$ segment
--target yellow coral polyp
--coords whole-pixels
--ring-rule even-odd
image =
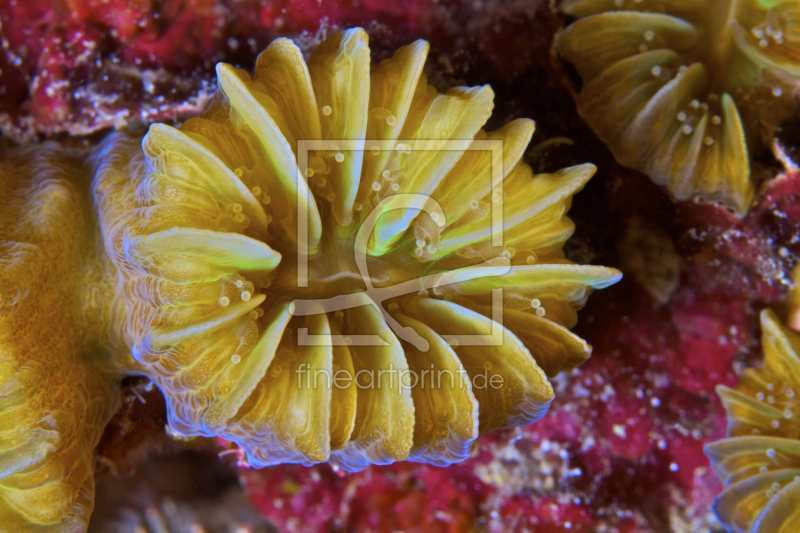
[[[429,45],[418,40],[379,65],[371,65],[367,34],[357,29],[334,33],[306,61],[291,40],[277,39],[260,55],[253,75],[221,63],[217,68],[220,89],[200,117],[188,120],[180,129],[154,124],[142,142],[115,133],[96,151],[94,188],[106,250],[118,271],[118,291],[127,311],[116,332],[135,358],[130,370],[151,376],[167,397],[170,429],[180,436],[219,436],[239,444],[254,467],[287,462],[308,464],[329,461],[349,471],[405,459],[445,465],[467,458],[478,435],[493,429],[528,424],[543,416],[554,395],[547,377],[580,364],[591,354],[588,344],[568,331],[590,291],[618,281],[616,269],[570,264],[560,249],[574,228],[565,215],[572,197],[594,173],[593,165],[582,165],[547,175],[534,175],[521,158],[534,130],[532,120],[516,120],[494,133],[481,130],[492,111],[494,94],[488,86],[436,92],[422,72]],[[482,142],[501,142],[501,150],[473,149]],[[502,220],[502,239],[497,239],[495,221]]]
[[[79,158],[66,153],[53,143],[8,152],[0,159],[0,532],[80,533],[85,531],[94,505],[94,450],[105,425],[117,405],[116,376],[110,373],[108,362],[102,357],[104,303],[93,300],[94,292],[104,293],[101,272],[93,246],[93,228],[87,191],[90,178]]]
[[[761,317],[764,360],[761,367],[746,370],[735,389],[718,385],[717,391],[728,413],[728,437],[707,446],[705,450],[716,472],[725,483],[725,489],[715,502],[714,509],[719,519],[730,531],[745,533],[766,533],[800,531],[800,510],[796,504],[800,499],[800,335],[783,326],[772,311],[764,310]]]
[[[796,112],[795,94],[800,82],[798,24],[800,20],[800,2],[788,1],[726,0],[567,0],[560,5],[563,12],[579,18],[558,37],[555,50],[575,66],[584,84],[576,98],[580,113],[621,163],[646,173],[657,183],[666,186],[679,201],[697,197],[720,203],[742,215],[747,211],[755,191],[749,160],[755,149],[771,139],[777,126]]]

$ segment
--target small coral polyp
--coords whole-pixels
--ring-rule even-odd
[[[695,197],[720,203],[740,214],[746,213],[756,190],[749,163],[753,150],[770,142],[779,124],[795,114],[796,107],[795,93],[800,83],[800,29],[800,1],[715,0],[566,0],[561,6],[562,12],[579,18],[558,37],[556,49],[575,66],[584,83],[577,97],[578,110],[620,163],[646,173],[657,183],[666,186],[679,201]]]
[[[715,502],[714,509],[721,522],[732,532],[767,533],[800,531],[800,510],[797,503],[800,499],[800,335],[783,326],[771,311],[765,309],[761,316],[764,361],[761,367],[746,370],[735,390],[719,385],[717,391],[728,413],[728,438],[708,445],[706,451],[716,472],[725,483],[725,489]]]
[[[533,121],[517,119],[494,133],[481,130],[491,113],[494,95],[489,87],[455,88],[439,95],[422,72],[429,45],[421,40],[398,50],[391,59],[371,66],[367,35],[360,28],[336,33],[320,45],[307,63],[291,40],[277,39],[260,55],[253,76],[223,63],[217,66],[220,89],[202,115],[176,128],[154,124],[142,142],[117,134],[108,138],[95,156],[95,193],[106,250],[118,271],[118,290],[128,313],[116,329],[137,362],[130,369],[150,376],[167,396],[170,429],[181,436],[218,436],[240,445],[253,467],[289,462],[308,464],[329,461],[349,471],[405,459],[443,465],[466,459],[477,437],[488,430],[528,424],[543,416],[554,395],[547,377],[580,364],[591,354],[587,343],[568,331],[590,291],[616,282],[621,275],[615,269],[571,264],[560,250],[574,228],[565,215],[572,197],[594,173],[593,165],[582,165],[547,175],[536,175],[520,160],[533,132]],[[502,141],[502,151],[470,150],[479,141]],[[495,211],[503,223],[502,243],[493,243]],[[502,185],[492,182],[492,165],[500,165]]]

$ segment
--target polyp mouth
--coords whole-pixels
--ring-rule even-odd
[[[421,195],[393,195],[384,199],[372,211],[359,213],[348,226],[339,225],[330,213],[320,208],[323,220],[330,219],[323,229],[319,250],[308,255],[298,253],[295,247],[284,246],[278,242],[273,242],[272,247],[281,253],[282,259],[269,286],[273,292],[286,296],[303,299],[325,299],[375,288],[386,289],[398,284],[406,284],[395,294],[400,295],[424,289],[423,277],[442,273],[448,270],[447,266],[422,255],[418,251],[421,240],[416,240],[411,236],[405,236],[390,246],[376,241],[374,230],[381,216],[389,212],[393,204],[406,207],[411,203],[410,210],[416,210],[416,203],[423,207],[417,218],[425,217],[430,218],[430,214],[423,211],[428,209],[444,224],[445,218],[438,203]],[[480,258],[467,259],[462,257],[459,266],[480,263]],[[377,255],[372,251],[375,247],[386,250],[382,255]],[[419,285],[411,289],[409,282],[420,279]],[[502,253],[503,247],[497,247],[497,256]],[[408,201],[409,196],[416,197]]]

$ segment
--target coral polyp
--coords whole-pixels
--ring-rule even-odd
[[[103,350],[104,289],[102,260],[93,251],[94,230],[87,190],[91,176],[83,169],[81,159],[51,144],[7,152],[0,163],[0,530],[7,532],[33,531],[78,533],[85,530],[94,505],[94,450],[105,425],[117,407],[119,394]]]
[[[717,390],[728,413],[728,438],[708,445],[706,451],[716,472],[725,483],[725,489],[715,502],[714,508],[720,520],[730,531],[759,533],[796,531],[800,529],[800,516],[797,505],[800,498],[800,335],[782,325],[772,311],[764,310],[761,316],[764,361],[761,367],[746,370],[735,390],[719,385]]]
[[[114,325],[120,341],[132,350],[131,372],[143,372],[157,383],[167,398],[170,430],[181,436],[219,436],[243,447],[250,465],[330,462],[348,470],[405,460],[445,465],[466,459],[480,433],[529,423],[543,416],[554,395],[547,377],[580,364],[590,355],[590,346],[569,331],[590,291],[616,282],[621,275],[615,269],[571,264],[560,249],[574,228],[565,215],[572,197],[594,173],[593,165],[583,165],[537,176],[520,160],[533,132],[533,121],[517,119],[494,133],[481,130],[492,111],[494,94],[488,86],[436,92],[422,72],[429,46],[422,40],[399,49],[392,58],[372,66],[366,32],[355,29],[334,33],[304,62],[300,50],[288,39],[275,40],[259,58],[253,75],[221,63],[217,68],[220,89],[201,116],[187,121],[180,129],[154,124],[142,141],[119,134],[108,137],[95,155],[94,189],[106,251],[118,271],[117,286],[126,314]]]
[[[567,0],[560,6],[564,13],[579,18],[558,37],[556,48],[576,68],[584,83],[577,97],[579,112],[622,164],[643,171],[681,200],[697,197],[718,202],[740,214],[746,213],[756,191],[749,161],[757,148],[769,142],[778,126],[794,114],[800,73],[797,67],[800,45],[798,33],[799,2],[742,0],[686,1],[634,0]]]

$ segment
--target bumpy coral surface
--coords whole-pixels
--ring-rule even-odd
[[[706,451],[718,475],[725,481],[726,487],[715,503],[714,508],[721,521],[733,532],[771,533],[797,531],[800,527],[800,424],[800,402],[797,396],[800,392],[800,335],[781,325],[777,317],[768,309],[761,314],[764,361],[761,367],[746,370],[735,389],[719,386],[718,392],[728,412],[728,438],[707,446]]]
[[[63,152],[56,144],[50,144],[7,153],[0,163],[0,531],[84,532],[93,508],[94,486],[93,452],[106,422],[117,407],[113,376],[106,375],[97,343],[101,341],[102,328],[96,320],[103,305],[102,270],[93,260],[93,226],[86,192],[89,180],[80,160]]]
[[[681,200],[693,197],[719,202],[741,214],[747,211],[756,189],[749,162],[756,149],[772,137],[775,128],[794,113],[800,72],[797,67],[800,2],[791,1],[719,0],[709,1],[613,0],[567,0],[561,5],[562,12],[579,18],[558,37],[557,51],[576,68],[584,84],[577,96],[578,110],[622,164],[641,170]]]
[[[220,90],[201,117],[187,121],[180,130],[154,124],[143,141],[112,135],[97,153],[95,189],[106,249],[119,272],[118,285],[128,313],[120,332],[142,371],[153,378],[167,397],[170,429],[180,435],[219,436],[242,446],[251,465],[330,462],[351,470],[405,459],[443,465],[466,459],[478,434],[494,429],[527,424],[542,417],[554,395],[548,376],[582,363],[591,354],[588,344],[568,331],[590,290],[619,280],[614,269],[574,265],[560,251],[574,226],[564,215],[572,197],[595,171],[587,164],[548,175],[535,175],[520,158],[533,132],[533,122],[519,119],[492,133],[481,130],[493,108],[493,94],[489,87],[456,88],[439,95],[421,72],[429,47],[422,40],[398,50],[392,58],[372,67],[366,33],[357,29],[336,33],[318,47],[306,65],[297,46],[279,38],[260,56],[253,76],[223,63],[217,66]]]

